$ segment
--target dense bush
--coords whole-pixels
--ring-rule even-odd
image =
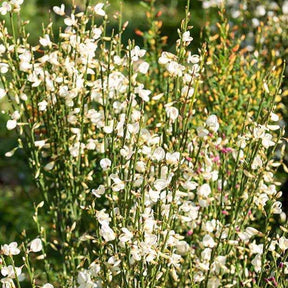
[[[10,158],[17,149],[25,150],[36,186],[42,199],[35,204],[34,220],[37,237],[23,233],[23,242],[19,245],[15,242],[1,245],[1,281],[3,287],[44,287],[95,287],[255,287],[286,286],[288,240],[285,214],[280,201],[279,182],[274,174],[283,161],[283,130],[280,126],[277,105],[281,98],[284,68],[281,61],[273,61],[263,53],[267,47],[261,40],[255,49],[248,49],[241,30],[229,23],[223,8],[216,26],[205,30],[206,42],[196,52],[189,49],[191,43],[189,1],[185,9],[185,17],[180,26],[174,52],[164,51],[166,40],[161,33],[162,23],[152,1],[143,4],[150,29],[146,32],[138,31],[143,38],[144,48],[139,48],[132,39],[123,45],[123,35],[128,24],[119,12],[117,16],[118,30],[110,30],[105,4],[86,5],[83,12],[74,9],[68,14],[63,4],[52,9],[64,21],[64,27],[56,37],[51,22],[45,27],[37,45],[31,45],[26,29],[27,23],[21,16],[21,0],[12,0],[1,4],[0,13],[9,15],[8,21],[0,23],[0,76],[3,86],[0,90],[1,97],[9,100],[7,129],[18,133],[18,146],[5,155]]]

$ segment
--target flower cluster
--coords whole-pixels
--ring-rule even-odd
[[[8,13],[18,12],[20,10],[20,6],[23,4],[24,0],[11,0],[9,1],[5,1],[1,3],[0,12],[1,15],[6,15]]]
[[[187,287],[261,287],[267,283],[286,283],[288,243],[286,223],[274,230],[271,224],[285,218],[275,173],[282,160],[273,157],[281,142],[282,132],[274,103],[279,91],[274,85],[279,79],[279,74],[270,74],[266,78],[260,73],[246,80],[247,87],[240,87],[241,78],[234,77],[234,64],[243,64],[245,76],[252,72],[253,65],[246,65],[244,56],[222,57],[219,74],[215,77],[215,64],[204,49],[195,54],[188,50],[192,39],[189,25],[189,6],[178,33],[175,52],[142,49],[131,41],[123,45],[121,36],[127,25],[119,21],[119,31],[109,34],[106,29],[108,21],[105,4],[99,3],[94,7],[87,5],[86,10],[77,14],[74,9],[68,16],[64,4],[52,10],[63,19],[64,27],[56,41],[50,24],[45,28],[37,46],[32,46],[25,37],[17,39],[16,34],[9,35],[4,22],[0,23],[1,45],[0,76],[3,86],[0,91],[0,98],[7,97],[12,105],[6,129],[17,131],[19,138],[19,147],[26,151],[35,180],[44,202],[37,206],[35,220],[40,236],[22,248],[25,253],[23,268],[15,265],[20,260],[13,257],[21,252],[15,242],[1,246],[2,257],[1,280],[5,288],[19,286],[22,279],[28,280],[36,288],[37,273],[31,268],[34,260],[29,258],[29,254],[41,252],[45,271],[37,280],[42,288],[65,287]],[[47,213],[53,232],[38,223],[38,209]],[[224,28],[218,53],[227,53],[229,42]],[[61,256],[61,269],[48,258],[54,258],[56,253]],[[245,97],[244,89],[251,89],[248,104]],[[25,23],[18,29],[25,35]],[[231,91],[239,93],[233,99]],[[210,102],[215,96],[215,108]]]
[[[27,269],[30,276],[33,275],[33,271],[31,268],[30,263],[29,254],[33,253],[44,252],[42,242],[40,238],[36,238],[30,242],[27,248],[26,247],[25,257],[23,257],[24,264],[19,267],[16,266],[14,258],[15,256],[20,254],[21,250],[17,243],[15,242],[8,244],[1,245],[1,254],[3,255],[0,264],[2,278],[1,279],[2,287],[6,288],[15,287],[14,280],[20,288],[20,282],[25,281],[25,275],[22,271],[24,265]],[[48,283],[41,287],[45,288],[53,288],[53,286]],[[31,283],[33,286],[35,285],[33,277],[31,279]],[[41,255],[40,258],[44,258]]]

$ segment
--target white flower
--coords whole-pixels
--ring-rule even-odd
[[[132,149],[126,146],[125,146],[121,149],[120,150],[120,155],[122,156],[127,160],[129,160],[133,154],[133,151],[131,150]]]
[[[15,242],[10,243],[9,245],[5,244],[1,246],[1,249],[4,255],[8,256],[13,255],[18,255],[20,253],[20,249],[17,246],[19,245]]]
[[[120,59],[122,58],[117,55],[116,54],[113,58],[115,66],[116,65],[121,65],[123,63],[123,59]]]
[[[144,173],[145,172],[146,166],[145,162],[141,161],[137,161],[137,162],[135,166],[136,171],[140,173]]]
[[[247,227],[245,231],[249,236],[250,237],[254,236],[260,233],[259,232],[258,230],[254,228],[249,226],[250,227]]]
[[[46,110],[48,103],[46,100],[44,100],[38,103],[39,111],[46,111]]]
[[[0,100],[4,98],[6,95],[6,91],[2,88],[0,88]]]
[[[268,248],[269,251],[275,251],[276,247],[277,243],[278,244],[276,240],[272,240]]]
[[[238,235],[241,240],[246,243],[247,242],[248,242],[251,237],[245,232],[239,232]]]
[[[173,54],[169,52],[164,52],[166,51],[162,52],[161,56],[158,61],[160,65],[161,64],[164,65],[169,63],[171,61],[177,57]]]
[[[177,268],[181,267],[180,266],[180,262],[182,258],[180,255],[173,253],[171,256],[170,254],[168,266],[172,266],[171,265]]]
[[[217,224],[215,219],[210,220],[212,221],[208,221],[206,222],[204,227],[202,227],[206,230],[205,231],[209,232],[213,232],[215,230],[216,226],[216,224]]]
[[[262,193],[254,200],[256,204],[257,205],[261,205],[263,208],[266,204],[266,203],[269,199],[268,195],[266,193]]]
[[[161,99],[164,95],[164,93],[159,93],[161,94],[158,94],[152,97],[152,99],[156,101]]]
[[[198,283],[202,282],[205,278],[205,277],[202,271],[199,272],[194,274],[193,279],[196,283]]]
[[[158,179],[154,182],[154,186],[157,191],[161,191],[165,189],[168,185],[168,181],[165,179]]]
[[[0,44],[0,54],[1,54],[5,53],[6,49],[6,47],[2,44]]]
[[[228,269],[225,265],[226,263],[226,256],[220,256],[222,255],[215,257],[215,261],[213,262],[211,266],[211,270],[215,273],[215,271],[218,275],[219,274],[221,270],[224,274],[225,273],[229,270]]]
[[[283,265],[284,263],[284,274],[288,274],[288,262],[284,262]],[[288,15],[288,10],[287,13]],[[288,9],[288,8],[287,7],[287,9]]]
[[[254,267],[255,271],[256,272],[260,272],[261,270],[262,263],[261,256],[260,254],[257,254],[253,260],[251,262]]]
[[[208,262],[211,258],[212,249],[210,248],[206,248],[201,252],[201,256],[202,260],[207,260]]]
[[[52,43],[48,34],[46,34],[45,33],[44,38],[40,38],[39,43],[40,41],[40,44],[44,47],[53,45],[52,44]]]
[[[253,131],[253,135],[255,139],[262,139],[264,137],[265,133],[265,127],[260,125],[259,125],[255,127],[254,127]]]
[[[260,21],[256,18],[252,18],[252,24],[254,28],[256,28],[260,25]]]
[[[148,71],[149,67],[149,63],[145,62],[143,62],[139,65],[138,70],[139,72],[143,74],[146,74]]]
[[[21,116],[18,110],[17,110],[13,112],[11,116],[12,119],[14,120],[18,120],[22,117]]]
[[[218,288],[221,284],[220,279],[215,276],[214,276],[210,278],[209,279],[207,284],[207,288]]]
[[[47,140],[38,140],[40,141],[35,141],[34,143],[35,147],[41,148],[45,145],[46,141]]]
[[[288,1],[284,1],[283,5],[282,6],[282,10],[283,14],[287,15],[288,13]]]
[[[88,270],[85,270],[78,273],[77,281],[79,285],[78,288],[94,288],[95,286],[92,280]]]
[[[216,115],[211,115],[207,118],[206,122],[206,126],[207,124],[208,128],[214,132],[217,132],[219,128],[219,125],[218,120]]]
[[[181,95],[186,98],[187,96],[187,98],[191,98],[194,94],[194,90],[195,91],[193,87],[190,87],[186,85],[186,86],[183,87],[181,91]]]
[[[100,271],[101,271],[101,267],[100,264],[96,264],[94,261],[89,267],[89,271],[91,275],[91,276],[96,277],[97,277]]]
[[[190,35],[190,31],[185,31],[187,32],[184,32],[182,36],[182,40],[183,42],[187,42],[188,45],[193,39]]]
[[[131,60],[134,62],[138,61],[140,59],[138,58],[142,58],[146,53],[146,50],[145,49],[141,49],[139,46],[135,46],[130,52],[131,56]],[[130,48],[128,47],[127,47],[128,49]]]
[[[200,60],[200,59],[199,55],[195,54],[191,55],[191,53],[189,50],[188,55],[187,61],[188,63],[197,64]]]
[[[8,64],[4,63],[0,63],[0,73],[4,74],[8,72],[9,66]]]
[[[165,108],[168,119],[169,118],[173,121],[171,122],[175,122],[175,121],[178,117],[179,116],[179,112],[177,108],[173,107],[174,106],[170,107],[169,106]]]
[[[256,7],[255,14],[256,17],[260,17],[265,15],[266,14],[266,10],[264,6],[265,5],[260,5]]]
[[[277,201],[273,203],[272,208],[272,213],[277,214],[281,214],[282,212],[282,203],[278,201]]]
[[[7,266],[5,266],[1,269],[1,273],[4,277],[11,278],[15,278],[16,276],[17,274],[17,276],[21,276],[20,275],[22,271],[22,268],[20,267],[16,267],[14,272],[14,267],[11,265]],[[15,276],[15,271],[17,272]],[[10,288],[9,285],[8,288]],[[14,286],[10,287],[12,288]]]
[[[129,241],[133,238],[133,234],[126,228],[121,228],[121,229],[123,233],[123,235],[122,233],[119,237],[120,242],[121,242],[125,243]]]
[[[144,85],[143,84],[139,86],[135,89],[135,93],[139,94],[139,97],[142,98],[143,101],[148,102],[149,100],[149,96],[151,93],[151,91],[146,89],[143,89]]]
[[[63,16],[65,15],[65,5],[63,4],[62,3],[60,7],[56,6],[53,7],[53,11],[58,15]]]
[[[189,191],[192,191],[196,189],[198,185],[196,182],[190,181],[186,181],[186,182],[182,184],[182,187],[185,189]]]
[[[267,186],[266,184],[262,183],[261,182],[260,187],[261,191],[265,192],[267,195],[271,195],[272,196],[277,194],[277,190],[275,185],[272,184],[272,185]],[[266,181],[268,180],[263,179]]]
[[[115,240],[116,236],[113,230],[109,227],[108,223],[105,222],[101,225],[100,234],[104,239],[107,242]]]
[[[283,236],[279,239],[279,248],[284,252],[287,250],[288,246],[288,239]]]
[[[202,242],[205,247],[213,248],[216,244],[212,237],[208,234],[206,234],[203,239]]]
[[[72,156],[76,158],[77,157],[79,156],[79,153],[83,153],[83,149],[85,148],[85,144],[84,143],[76,142],[73,146],[69,147],[69,151]]]
[[[170,152],[166,153],[166,160],[167,164],[177,165],[180,159],[180,154],[179,152],[169,153]]]
[[[159,147],[155,149],[152,155],[152,160],[158,161],[158,162],[163,160],[165,157],[165,152],[163,148],[161,147]]]
[[[95,150],[97,146],[96,147],[96,143],[95,140],[91,139],[88,139],[87,141],[86,148],[89,150]]]
[[[40,252],[42,249],[43,248],[41,239],[37,238],[35,239],[30,243],[30,247],[31,251],[37,253],[35,252]]]
[[[209,131],[203,127],[197,127],[197,135],[202,138],[207,136],[209,133]]]
[[[175,61],[170,61],[172,62],[169,62],[166,66],[167,71],[173,76],[177,76],[182,77],[183,73],[183,72],[185,69],[185,67]]]
[[[182,255],[186,255],[190,250],[190,245],[185,241],[180,241],[176,244],[176,248],[177,254]]]
[[[101,168],[105,171],[109,169],[110,168],[112,163],[110,159],[106,158],[105,158],[101,160],[100,163]]]
[[[100,38],[102,34],[102,29],[98,28],[94,28],[92,29],[92,33],[93,37],[92,35],[93,39],[95,39],[96,40]]]
[[[269,148],[270,146],[274,146],[275,144],[276,143],[272,141],[272,135],[267,133],[266,132],[262,139],[262,144],[265,148]]]
[[[254,254],[258,254],[262,255],[263,253],[263,251],[264,245],[262,244],[257,245],[254,240],[253,242],[249,244],[249,248],[251,253]]]
[[[281,128],[280,127],[279,125],[267,125],[267,128],[272,131],[275,131]]]
[[[160,196],[160,190],[156,191],[155,191],[151,189],[150,189],[148,193],[151,200],[152,201],[155,203],[157,202]]]
[[[117,192],[124,189],[125,187],[125,183],[115,174],[111,174],[110,177],[114,183],[112,186],[112,190],[115,192]]]
[[[104,212],[107,210],[103,209],[101,210],[96,212],[96,217],[99,223],[100,223],[102,226],[105,222],[108,226],[111,220],[111,218],[110,218],[108,213]]]
[[[11,0],[11,4],[16,5],[14,6],[19,6],[23,4],[24,2],[24,0]]]
[[[92,189],[92,194],[98,198],[100,198],[105,192],[105,187],[102,185],[101,185],[96,189]]]
[[[211,191],[210,185],[206,183],[202,185],[198,188],[197,195],[201,197],[206,198],[210,195]]]
[[[32,64],[28,62],[30,61],[23,61],[23,59],[20,63],[19,70],[20,68],[20,71],[28,72],[32,67]],[[32,83],[34,81],[32,81],[34,78],[36,83],[36,78],[37,78],[34,74],[34,77],[32,74],[30,77],[29,75],[29,80],[30,78]]]
[[[52,284],[48,283],[45,284],[41,287],[44,288],[54,288],[54,286]]]
[[[102,9],[104,6],[104,4],[103,3],[99,3],[95,6],[94,7],[94,11],[97,15],[104,16],[106,15],[105,11]]]
[[[29,63],[31,61],[32,57],[32,55],[30,51],[28,50],[24,50],[24,52],[23,50],[19,56],[19,60],[20,58],[21,62],[25,62]]]
[[[137,247],[139,246],[133,245],[130,251],[131,255],[131,263],[134,263],[136,261],[140,261],[141,259],[141,250]]]
[[[0,13],[1,15],[5,15],[12,10],[12,6],[7,2],[5,0],[2,4],[2,6],[0,8]]]
[[[1,279],[2,287],[3,288],[14,288],[15,286],[15,285],[12,279],[8,277]]]
[[[64,23],[68,26],[76,26],[77,24],[77,20],[75,19],[75,15],[73,14],[70,15],[72,16],[64,19]]]
[[[12,129],[16,128],[17,124],[17,121],[15,120],[8,120],[6,126],[8,130],[14,130]]]
[[[117,272],[119,271],[120,273],[120,268],[119,266],[121,262],[122,261],[117,258],[119,257],[111,256],[108,260],[107,262],[109,265],[112,272]]]
[[[252,169],[255,170],[262,167],[263,163],[261,158],[258,154],[254,159],[251,166]]]

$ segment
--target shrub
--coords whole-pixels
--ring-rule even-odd
[[[239,52],[240,42],[231,31],[224,15],[218,26],[220,36],[208,37],[208,42],[195,55],[190,51],[189,0],[186,9],[186,16],[178,30],[179,36],[174,53],[163,51],[160,20],[147,12],[151,27],[149,33],[144,34],[146,50],[136,46],[131,39],[126,48],[120,40],[127,25],[119,15],[119,30],[108,34],[106,29],[109,23],[104,4],[86,5],[85,11],[65,15],[65,6],[54,7],[54,12],[63,17],[65,26],[57,38],[53,35],[52,22],[46,26],[37,46],[31,46],[25,28],[27,22],[20,20],[20,6],[23,0],[4,2],[0,11],[10,13],[11,36],[7,30],[7,23],[1,22],[0,29],[2,42],[0,67],[3,97],[7,97],[11,107],[6,129],[17,131],[20,149],[24,149],[29,158],[29,164],[42,199],[35,207],[34,218],[39,234],[34,240],[27,235],[20,246],[15,242],[2,245],[1,280],[4,287],[108,287],[261,287],[276,286],[285,287],[287,270],[287,254],[288,242],[285,215],[282,211],[275,172],[282,162],[282,157],[275,158],[275,152],[284,150],[281,146],[283,132],[278,125],[279,117],[275,112],[275,98],[279,97],[282,74],[279,67],[265,71],[257,56],[245,50]],[[278,214],[284,223],[281,227]],[[102,24],[94,24],[103,19]]]

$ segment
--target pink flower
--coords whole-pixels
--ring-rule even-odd
[[[187,232],[187,236],[190,236],[194,233],[192,232],[194,231],[190,230],[188,231]]]

